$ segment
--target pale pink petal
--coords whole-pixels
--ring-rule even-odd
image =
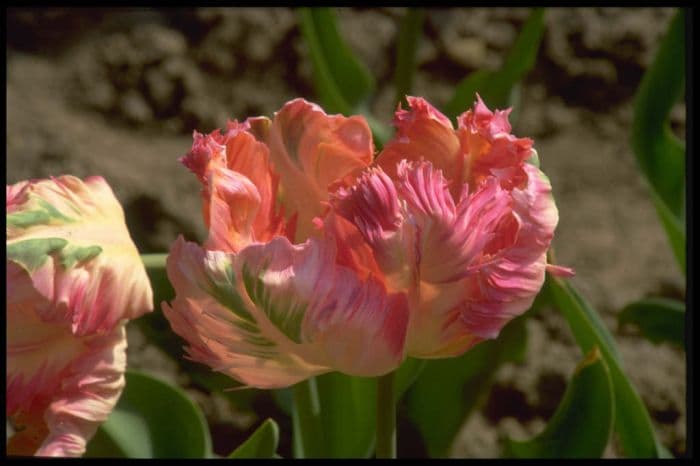
[[[44,322],[32,311],[30,301],[15,302],[8,309],[8,332],[7,412],[19,430],[8,443],[8,453],[22,455],[55,456],[81,456],[100,423],[104,422],[114,407],[124,386],[126,337],[123,325],[118,325],[109,333],[102,335],[76,337],[64,326]]]
[[[284,387],[314,375],[333,370],[359,375],[377,375],[394,369],[401,360],[407,313],[400,297],[387,296],[381,284],[371,280],[360,282],[349,269],[336,265],[333,244],[310,240],[299,246],[294,246],[281,236],[266,244],[251,245],[236,255],[215,251],[206,252],[194,244],[178,240],[174,245],[168,260],[169,276],[177,294],[171,305],[164,304],[163,309],[175,332],[187,340],[189,356],[248,385],[263,388]],[[334,335],[344,322],[348,330],[347,335]],[[376,358],[367,358],[367,347],[374,347]],[[339,347],[356,352],[338,354]]]
[[[99,424],[105,421],[114,408],[125,385],[124,372],[126,368],[126,349],[127,345],[125,327],[122,325],[115,328],[111,334],[88,338],[85,342],[85,349],[79,358],[73,361],[68,372],[56,388],[56,393],[44,416],[48,428],[49,434],[35,454],[39,456],[80,456],[85,452],[86,444],[94,435]]]
[[[152,291],[143,263],[126,227],[123,210],[107,183],[100,177],[87,178],[84,182],[70,175],[48,180],[32,181],[23,188],[22,201],[7,216],[7,260],[22,268],[24,275],[15,269],[8,284],[8,292],[28,286],[26,280],[30,280],[41,298],[32,305],[46,322],[63,322],[77,336],[110,331],[120,320],[135,318],[152,309]]]
[[[329,187],[352,180],[355,174],[371,163],[374,149],[370,130],[365,120],[361,116],[346,117],[339,115],[327,115],[321,108],[302,99],[296,99],[284,105],[274,116],[269,135],[270,156],[280,176],[280,180],[284,196],[283,202],[289,213],[298,212],[297,239],[307,238],[313,228],[312,219],[322,212],[321,202],[327,200]]]
[[[377,158],[376,163],[392,178],[396,177],[398,165],[401,160],[416,161],[425,160],[431,162],[435,168],[441,170],[449,180],[458,178],[462,170],[463,157],[460,151],[460,142],[450,121],[442,114],[422,98],[408,96],[409,110],[398,109],[395,116],[394,123],[397,129],[397,133],[386,145]],[[450,187],[453,194],[458,193],[461,186]]]

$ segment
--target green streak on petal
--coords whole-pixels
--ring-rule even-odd
[[[35,239],[30,239],[14,243],[7,246],[7,259],[13,261],[20,265],[29,272],[32,273],[42,266],[50,254],[54,253],[61,250],[68,244],[67,240],[60,238],[39,238]]]
[[[271,301],[269,293],[266,289],[265,283],[260,277],[260,275],[254,276],[244,264],[242,272],[243,282],[250,299],[263,310],[273,324],[285,335],[293,341],[297,343],[301,343],[301,326],[303,317],[305,313],[305,306],[288,302],[287,305],[280,308]]]
[[[44,199],[37,199],[36,202],[39,205],[40,209],[17,212],[6,215],[7,225],[17,228],[27,228],[38,225],[46,225],[50,224],[52,220],[58,220],[58,223],[71,223],[75,221],[71,218],[66,216]]]
[[[273,347],[277,345],[274,342],[264,337],[255,335],[245,336],[245,341],[253,345],[258,346],[262,346]]]
[[[27,228],[35,225],[48,224],[50,220],[50,216],[46,212],[39,210],[33,210],[31,211],[26,211],[13,213],[6,216],[7,225],[17,228]]]
[[[47,201],[43,199],[39,199],[37,203],[47,212],[50,217],[61,221],[65,223],[71,223],[75,221],[75,220],[67,216],[62,213]],[[79,213],[78,209],[72,208],[77,213]]]
[[[68,269],[73,267],[77,263],[89,260],[97,256],[102,252],[102,248],[97,245],[82,247],[69,244],[60,253],[60,261],[64,268]]]
[[[244,331],[256,334],[261,332],[257,326],[246,321],[236,321],[234,324],[239,328]]]
[[[219,303],[233,312],[236,316],[252,325],[257,329],[257,322],[247,310],[243,301],[235,290],[236,278],[231,264],[227,264],[225,269],[226,281],[222,282],[211,280],[211,286],[210,293]]]

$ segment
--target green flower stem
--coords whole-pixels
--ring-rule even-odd
[[[294,404],[292,416],[293,420],[293,446],[295,458],[320,458],[325,456],[324,451],[323,428],[322,428],[320,404],[316,380],[315,378],[311,378],[298,383],[292,387]]]
[[[168,253],[152,253],[150,254],[141,254],[141,259],[143,262],[146,269],[157,268],[165,268],[166,261]]]
[[[377,393],[377,423],[376,446],[376,458],[396,458],[396,396],[394,388],[394,371],[378,378]]]

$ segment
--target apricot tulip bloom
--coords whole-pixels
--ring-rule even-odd
[[[263,388],[284,387],[314,375],[335,370],[353,375],[378,376],[395,369],[405,357],[434,358],[459,355],[484,339],[496,337],[506,322],[528,309],[544,281],[547,253],[558,218],[549,183],[541,170],[525,161],[536,155],[530,139],[511,136],[506,111],[491,113],[480,100],[458,119],[458,128],[423,99],[408,97],[410,108],[396,112],[397,133],[375,160],[369,125],[359,116],[326,115],[319,106],[297,99],[288,103],[271,119],[259,117],[229,122],[225,130],[203,135],[195,132],[192,150],[180,160],[201,180],[204,220],[210,232],[202,247],[178,238],[168,258],[168,273],[177,295],[173,302],[162,307],[175,332],[187,340],[189,356],[248,385]]]
[[[7,350],[6,409],[18,432],[8,441],[8,454],[58,456],[79,456],[84,453],[87,442],[113,409],[125,385],[126,345],[125,322],[152,309],[152,291],[143,265],[126,227],[122,208],[104,179],[94,176],[83,181],[72,176],[26,181],[6,187],[7,247]]]

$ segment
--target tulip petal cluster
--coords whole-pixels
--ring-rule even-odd
[[[396,135],[376,157],[370,129],[362,116],[327,115],[320,107],[299,98],[289,102],[271,119],[258,117],[229,122],[225,129],[206,135],[195,132],[193,147],[181,160],[202,182],[203,217],[209,233],[202,246],[178,238],[168,257],[168,274],[176,292],[175,301],[162,307],[174,330],[187,341],[188,356],[247,385],[264,388],[285,387],[314,375],[334,370],[357,376],[379,376],[397,368],[406,357],[439,358],[460,355],[484,339],[495,338],[506,323],[529,308],[543,284],[549,247],[559,218],[547,177],[528,160],[537,157],[531,139],[512,136],[507,111],[491,112],[480,99],[458,119],[458,127],[422,98],[408,97],[409,109],[398,109],[394,120]]]
[[[91,177],[84,181],[72,176],[26,181],[6,186],[7,250],[7,353],[6,410],[17,431],[8,443],[8,454],[51,456],[79,456],[84,453],[87,442],[113,409],[125,385],[126,345],[125,322],[152,310],[152,292],[146,272],[126,227],[123,210],[105,180],[100,177]]]

